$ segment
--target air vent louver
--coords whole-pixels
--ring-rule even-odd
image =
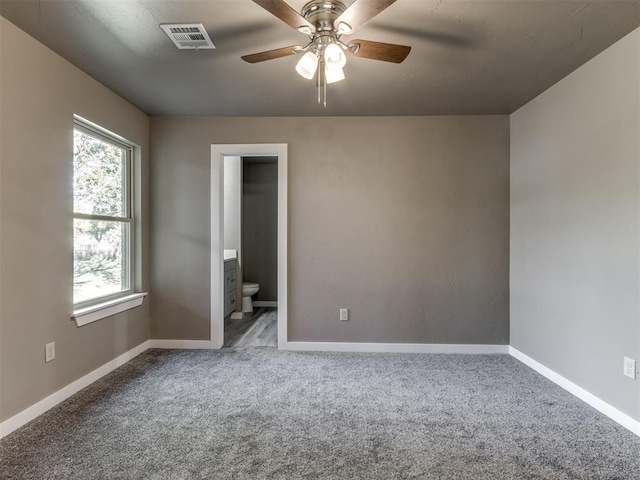
[[[215,46],[208,35],[202,24],[162,24],[160,26],[167,35],[177,47],[179,49],[214,49]]]

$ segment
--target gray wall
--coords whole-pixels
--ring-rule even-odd
[[[239,157],[227,156],[224,160],[224,226],[223,230],[224,236],[224,249],[231,249],[240,252],[242,243],[242,171],[242,159]]]
[[[254,299],[264,301],[277,301],[277,226],[278,204],[278,172],[277,159],[271,161],[264,159],[245,159],[243,169],[242,224],[242,240],[243,282],[256,282],[260,283],[260,290]]]
[[[223,172],[224,178],[224,188],[223,215],[224,219],[223,236],[224,234],[223,245],[224,249],[236,250],[237,258],[235,262],[236,268],[236,311],[242,312],[242,289],[241,285],[242,281],[242,176],[243,178],[242,158],[238,156],[225,156]]]
[[[210,143],[287,143],[289,147],[289,341],[315,341],[507,344],[509,336],[508,302],[509,222],[509,116],[466,117],[226,118],[151,118],[152,158],[152,290],[153,338],[204,339],[209,337]],[[347,323],[338,321],[338,308],[351,308],[351,319]]]
[[[623,355],[640,360],[639,230],[640,88],[640,30],[636,30],[511,116],[511,345],[633,417],[640,420],[640,393],[638,383],[622,376]]]
[[[2,296],[0,304],[0,420],[6,419],[148,339],[150,327],[148,300],[143,307],[78,328],[69,318],[72,307],[73,261],[72,248],[72,148],[73,114],[78,114],[142,146],[141,172],[143,180],[141,194],[143,204],[147,205],[148,137],[148,117],[5,20],[0,17],[0,40],[2,47],[0,75],[1,168],[0,181],[0,281]],[[142,214],[142,242],[143,288],[148,288],[148,240],[147,233],[148,215],[146,209]],[[56,361],[44,364],[44,345],[56,341]]]

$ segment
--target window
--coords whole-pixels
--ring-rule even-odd
[[[74,305],[90,304],[98,300],[109,300],[131,292],[133,283],[132,260],[133,246],[132,172],[132,147],[122,142],[113,136],[76,120],[74,131],[73,162],[74,232],[74,287],[73,291]]]

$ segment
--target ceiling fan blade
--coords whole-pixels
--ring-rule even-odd
[[[264,61],[283,57],[291,55],[296,54],[296,49],[301,49],[301,46],[294,45],[257,53],[246,55],[241,57],[243,60],[249,63],[256,63]]]
[[[293,28],[297,30],[301,27],[308,27],[311,32],[315,31],[315,27],[311,24],[303,17],[283,0],[253,0],[253,2],[257,4]]]
[[[344,31],[345,34],[350,33],[358,29],[395,2],[397,0],[356,0],[353,4],[346,9],[334,22],[336,28],[338,28],[341,22],[349,25],[351,31]]]
[[[350,42],[348,46],[351,53],[358,57],[395,63],[401,63],[408,55],[412,47],[401,45],[385,43],[357,39]],[[355,45],[359,45],[356,51],[355,49]]]

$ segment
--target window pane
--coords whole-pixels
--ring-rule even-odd
[[[74,303],[78,303],[127,290],[129,289],[129,254],[128,250],[129,240],[129,223],[98,220],[86,220],[74,219]]]
[[[79,213],[123,217],[127,216],[126,207],[126,184],[125,180],[126,168],[126,150],[96,138],[80,130],[74,130],[74,212]]]

